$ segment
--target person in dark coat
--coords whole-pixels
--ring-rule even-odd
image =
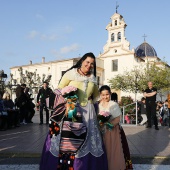
[[[20,113],[20,124],[27,124],[28,116],[28,100],[27,96],[24,92],[24,88],[22,88],[19,84],[16,89],[16,98],[15,103],[16,101],[16,105],[19,109]]]
[[[7,120],[8,122],[7,117],[7,113],[6,109],[4,105],[4,101],[2,99],[3,94],[0,90],[0,130],[6,130],[7,128]]]
[[[9,92],[8,94],[7,92],[3,94],[3,102],[5,107],[8,114],[7,115],[8,122],[7,122],[8,124],[8,128],[14,127],[14,121],[15,117],[14,108],[15,108],[14,103],[10,98]]]
[[[48,82],[43,82],[43,86],[39,91],[37,97],[37,103],[40,107],[40,124],[38,125],[42,125],[43,123],[43,109],[45,109],[46,113],[46,124],[49,124],[49,110],[47,108],[46,99],[49,98],[50,95],[52,91],[48,86]]]
[[[158,125],[158,123],[156,115],[156,108],[157,106],[156,101],[157,89],[153,87],[153,83],[152,82],[148,82],[148,87],[144,92],[144,97],[146,97],[146,109],[147,113],[148,125],[145,127],[150,128],[152,127],[152,119],[153,121],[155,126],[155,130],[159,130]]]
[[[35,114],[35,110],[34,107],[35,109],[35,104],[32,102],[33,98],[31,98],[31,94],[29,92],[30,90],[27,86],[24,90],[25,95],[26,94],[28,101],[28,105],[27,103],[28,108],[27,112],[28,114],[27,119],[27,123],[33,123],[32,120],[32,119]]]

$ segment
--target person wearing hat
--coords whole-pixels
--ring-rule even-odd
[[[47,108],[46,99],[51,95],[49,94],[53,91],[48,87],[48,82],[43,82],[43,86],[42,87],[39,91],[37,97],[37,105],[41,106],[40,107],[40,124],[38,125],[42,125],[43,123],[43,109],[45,109],[46,113],[46,124],[49,124],[49,110]]]

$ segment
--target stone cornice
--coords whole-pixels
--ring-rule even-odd
[[[22,67],[34,66],[43,65],[52,64],[56,63],[69,61],[73,61],[77,59],[80,59],[78,58],[70,58],[70,59],[56,60],[43,63],[27,64],[27,65],[16,66],[9,68],[12,69]]]

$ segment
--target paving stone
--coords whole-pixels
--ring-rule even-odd
[[[33,165],[29,164],[27,165],[0,165],[0,170],[37,170],[39,169],[39,165]],[[170,170],[170,166],[168,165],[156,165],[140,164],[134,164],[134,170]]]
[[[48,131],[48,125],[44,124],[40,126],[39,123],[39,115],[40,114],[36,113],[33,119],[34,123],[20,126],[20,127],[14,129],[10,129],[6,131],[0,131],[0,165],[5,164],[4,158],[16,161],[14,158],[21,159],[16,163],[20,164],[24,162],[23,158],[40,158],[45,139],[47,135]],[[158,131],[155,130],[154,127],[150,129],[147,129],[143,126],[132,126],[122,125],[123,128],[127,137],[132,158],[140,158],[144,160],[145,158],[153,160],[157,157],[160,159],[163,158],[170,158],[170,127],[165,127],[159,126],[160,130]],[[36,162],[33,161],[26,163],[31,166],[38,165],[38,161]],[[135,163],[135,167],[140,165],[141,160]],[[164,165],[166,161],[160,161],[159,165]],[[143,165],[148,163],[145,159],[145,162],[142,162]],[[150,164],[154,164],[150,160]],[[167,164],[170,165],[170,160]],[[140,170],[139,166],[137,170]],[[148,166],[150,165],[145,165]]]

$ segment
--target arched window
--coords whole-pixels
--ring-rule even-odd
[[[111,36],[111,42],[114,42],[114,33],[112,33]]]
[[[117,20],[115,20],[115,26],[117,26]]]
[[[118,41],[121,41],[121,32],[118,32]]]

